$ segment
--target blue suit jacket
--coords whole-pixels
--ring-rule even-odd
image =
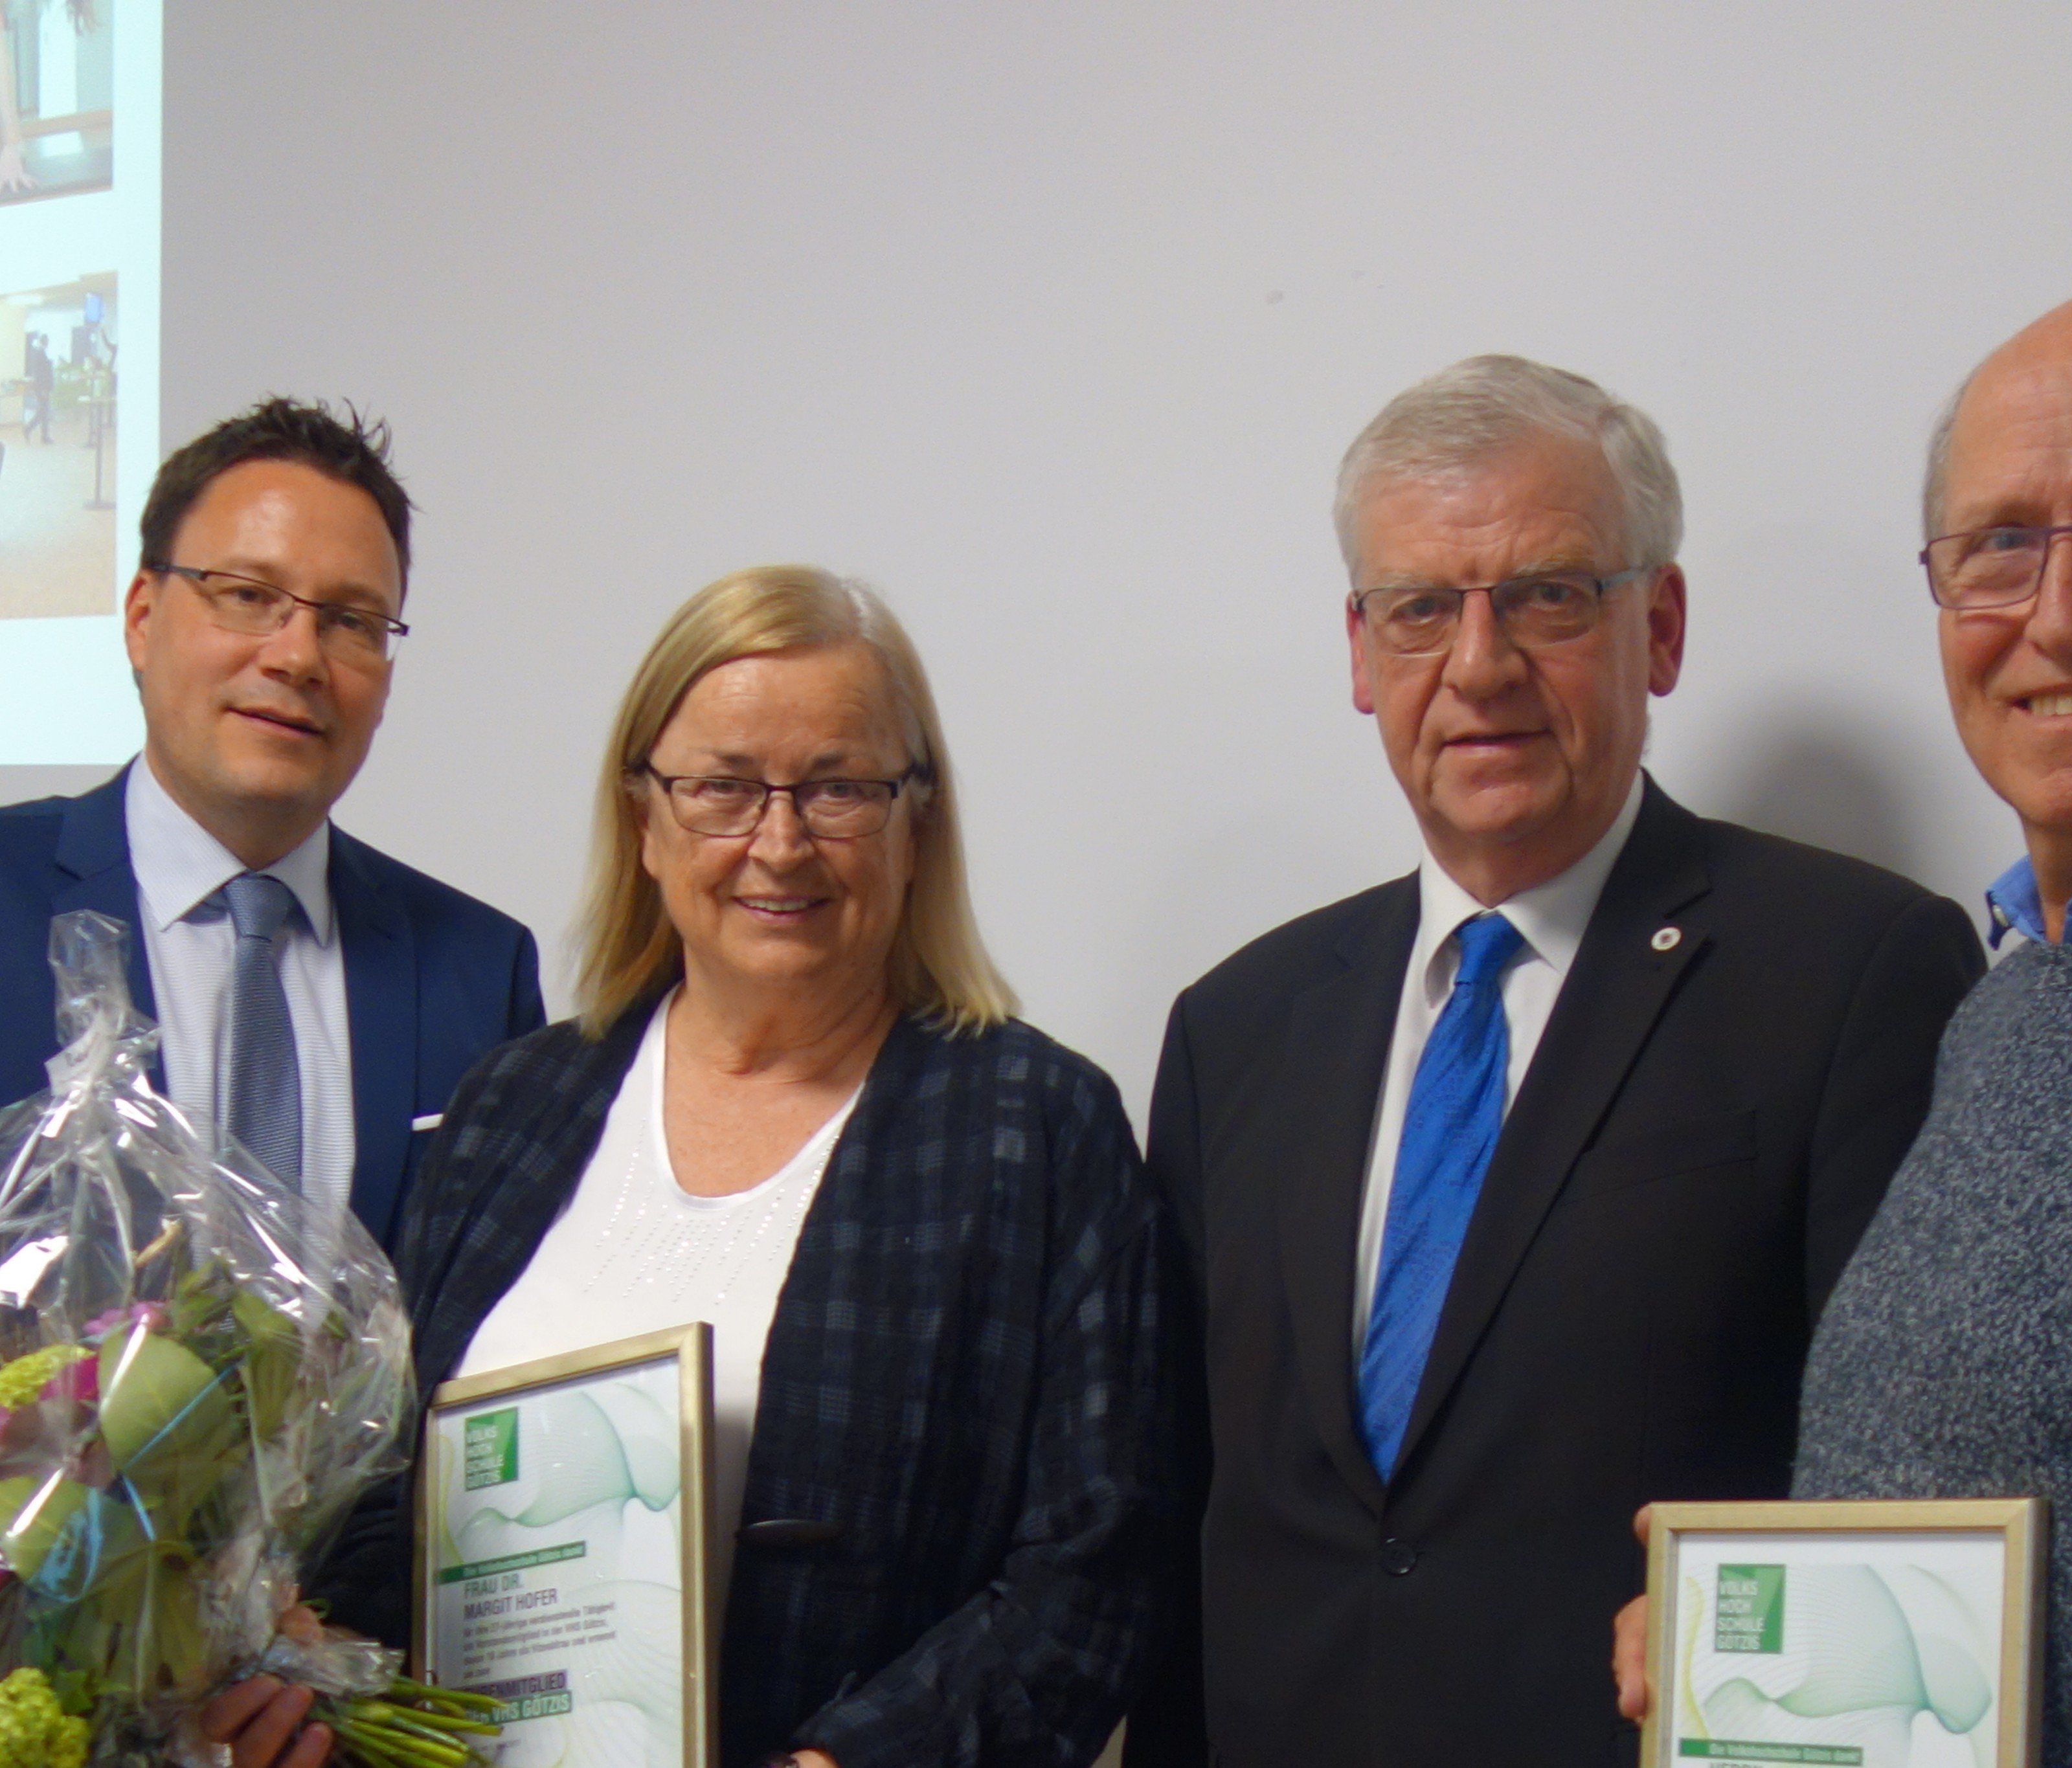
[[[352,1209],[385,1248],[390,1244],[402,1198],[431,1136],[411,1130],[412,1120],[442,1112],[460,1077],[493,1046],[545,1023],[534,939],[520,923],[333,828],[329,875],[345,963],[353,1088],[356,1150]],[[129,970],[133,995],[142,1012],[156,1013],[125,827],[126,771],[80,798],[51,798],[0,809],[0,1105],[30,1096],[47,1084],[43,1064],[56,1049],[54,981],[47,956],[50,919],[70,910],[95,909],[130,927]]]

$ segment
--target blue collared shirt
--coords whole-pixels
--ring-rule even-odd
[[[125,812],[146,955],[161,1027],[166,1092],[183,1108],[220,1118],[229,1054],[228,989],[235,964],[235,935],[220,894],[223,885],[246,868],[176,803],[140,754],[130,768]],[[265,870],[288,886],[302,911],[284,923],[280,938],[282,980],[294,1035],[301,1084],[303,1163],[301,1188],[327,1226],[341,1219],[349,1203],[356,1148],[348,1008],[343,950],[328,883],[330,829],[327,822],[293,852]]]
[[[1986,893],[1990,919],[1989,944],[1996,949],[2011,930],[2033,944],[2049,944],[2039,891],[2031,861],[2025,855],[1992,882]]]

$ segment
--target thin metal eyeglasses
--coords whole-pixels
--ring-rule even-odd
[[[409,633],[409,625],[379,611],[352,604],[319,601],[294,594],[274,585],[224,572],[161,563],[143,567],[160,574],[178,577],[189,582],[207,602],[213,622],[224,630],[253,636],[269,635],[285,628],[298,606],[314,611],[319,643],[332,656],[355,661],[378,661],[388,659],[393,640]]]
[[[628,772],[648,777],[664,790],[676,822],[689,833],[723,837],[750,835],[758,827],[773,797],[789,796],[796,816],[809,834],[821,839],[847,840],[876,834],[888,824],[894,801],[910,780],[928,778],[926,770],[916,765],[893,779],[821,779],[786,785],[726,776],[665,775],[646,763]]]
[[[2072,533],[2072,525],[2037,527],[2007,524],[1941,537],[1930,540],[1918,557],[1927,574],[1931,596],[1939,606],[1960,612],[2007,606],[2031,599],[2040,592],[2051,548],[2058,537]]]
[[[1348,604],[1384,650],[1404,656],[1434,655],[1448,650],[1454,642],[1466,596],[1487,594],[1497,623],[1509,643],[1523,649],[1541,648],[1581,637],[1597,626],[1607,591],[1661,568],[1646,565],[1602,576],[1581,571],[1542,573],[1486,586],[1457,587],[1434,585],[1380,586],[1353,591]]]

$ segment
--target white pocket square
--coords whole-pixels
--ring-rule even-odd
[[[443,1122],[443,1113],[440,1112],[413,1117],[410,1128],[413,1133],[429,1132],[438,1129]]]

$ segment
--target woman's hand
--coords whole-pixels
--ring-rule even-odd
[[[269,1675],[258,1675],[233,1685],[209,1703],[199,1717],[199,1732],[208,1741],[231,1745],[233,1768],[319,1768],[330,1754],[334,1734],[321,1724],[300,1729],[314,1696],[308,1688],[289,1685]]]

